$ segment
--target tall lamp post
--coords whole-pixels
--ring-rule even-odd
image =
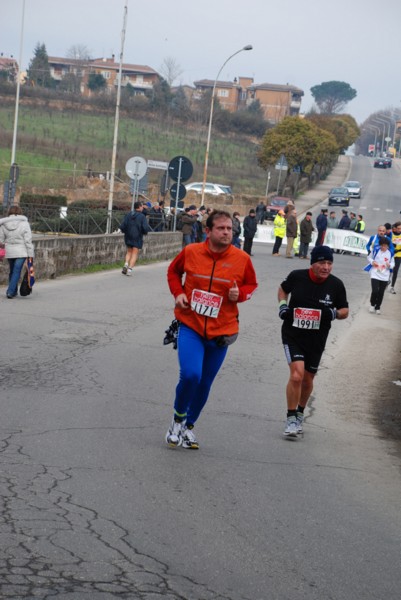
[[[14,124],[13,131],[12,147],[11,158],[11,165],[15,164],[18,122],[19,104],[20,91],[21,79],[21,68],[23,48],[24,19],[25,17],[25,0],[23,0],[22,8],[21,27],[20,40],[19,57],[19,61],[17,75],[17,84],[15,104]]]
[[[211,133],[213,114],[214,107],[215,91],[218,79],[224,67],[228,61],[241,52],[251,50],[253,49],[252,45],[247,45],[228,57],[223,64],[218,72],[213,86],[212,93],[209,121],[207,141],[206,148],[204,165],[204,169],[202,190],[202,194],[201,198],[202,206],[204,203],[204,198],[206,181],[207,177],[208,161]]]

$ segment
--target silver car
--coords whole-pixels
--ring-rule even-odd
[[[205,194],[219,195],[231,193],[226,190],[230,186],[221,186],[218,184],[206,182],[205,187]],[[185,185],[187,191],[194,191],[198,193],[202,192],[203,183],[199,182],[196,182]]]
[[[348,189],[348,193],[350,197],[359,198],[361,198],[362,187],[359,181],[348,181],[343,185]]]

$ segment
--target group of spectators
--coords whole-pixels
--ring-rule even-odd
[[[331,228],[354,231],[363,235],[366,226],[362,214],[357,214],[351,211],[349,215],[346,209],[342,209],[342,216],[338,219],[335,211],[331,211],[328,216],[328,209],[323,208],[316,221],[316,226],[318,234],[316,245],[322,244],[324,240],[325,234],[328,228]]]

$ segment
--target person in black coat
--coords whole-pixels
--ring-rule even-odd
[[[143,236],[147,234],[151,229],[143,212],[143,203],[137,200],[134,204],[134,210],[127,214],[121,224],[120,229],[124,235],[125,244],[127,248],[124,266],[122,270],[122,274],[130,276],[137,260],[139,252],[143,245]]]
[[[251,256],[251,251],[254,237],[256,233],[257,229],[257,224],[256,213],[254,209],[250,209],[248,216],[246,216],[243,222],[244,241],[243,250]]]
[[[350,217],[348,216],[348,212],[345,210],[342,211],[343,215],[342,218],[340,220],[338,227],[338,229],[349,230],[351,221]]]
[[[318,234],[316,239],[315,246],[323,245],[326,232],[328,224],[327,213],[328,215],[328,209],[322,209],[320,214],[316,220],[316,226]]]

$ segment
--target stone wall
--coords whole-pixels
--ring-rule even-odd
[[[91,265],[123,263],[125,253],[124,236],[120,234],[112,234],[110,235],[86,236],[46,236],[34,238],[35,256],[35,272],[36,280],[54,278]],[[182,232],[168,232],[164,233],[149,233],[144,239],[144,246],[140,254],[140,259],[168,260],[177,255],[182,247]],[[8,261],[4,260],[0,265],[0,284],[6,284],[8,276]]]

